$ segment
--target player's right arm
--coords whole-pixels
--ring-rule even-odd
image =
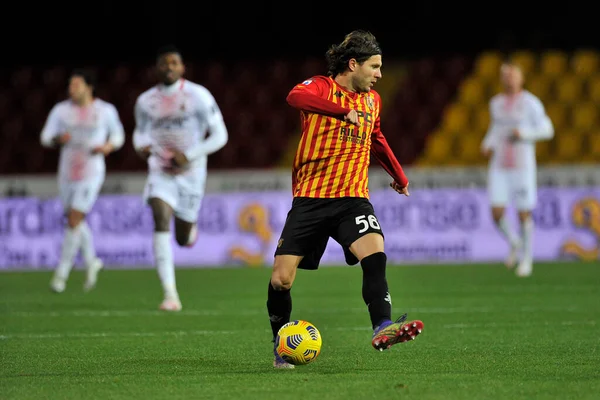
[[[134,113],[135,126],[133,136],[133,144],[134,148],[140,157],[145,160],[150,156],[151,148],[150,126],[151,121],[146,112],[144,111],[139,96],[135,104]]]
[[[490,119],[490,124],[487,132],[482,142],[481,147],[481,151],[484,156],[489,157],[491,156],[493,152],[496,145],[496,141],[498,140],[499,132],[499,126],[496,120],[493,105],[493,101],[490,101],[489,109]]]
[[[70,139],[70,134],[66,132],[63,132],[62,125],[60,119],[60,106],[58,104],[53,107],[48,116],[41,133],[40,139],[42,146],[52,148],[67,143]]]
[[[332,117],[343,119],[354,124],[358,124],[358,116],[357,111],[345,108],[329,100],[325,97],[330,89],[330,83],[325,77],[314,77],[295,86],[289,93],[286,99],[289,105],[301,111],[326,115]]]

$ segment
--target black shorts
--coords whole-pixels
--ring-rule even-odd
[[[304,257],[298,268],[316,270],[324,253],[330,237],[339,243],[343,248],[347,265],[354,265],[358,263],[358,259],[350,252],[349,248],[351,244],[361,237],[369,233],[376,233],[383,234],[372,205],[368,199],[355,197],[350,197],[331,199],[296,197],[293,201],[274,255],[296,255]]]

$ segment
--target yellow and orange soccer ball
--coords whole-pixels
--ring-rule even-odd
[[[279,356],[287,362],[294,365],[303,365],[311,363],[317,358],[320,353],[322,342],[321,334],[317,328],[309,322],[302,320],[295,320],[287,323],[280,329],[275,340],[275,349]]]

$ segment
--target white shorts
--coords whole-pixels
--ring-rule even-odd
[[[97,199],[104,181],[104,175],[93,179],[78,181],[59,181],[59,195],[65,210],[73,209],[86,214],[91,210]]]
[[[145,203],[151,198],[158,198],[170,205],[173,209],[176,217],[187,222],[196,223],[198,218],[200,208],[204,193],[206,177],[206,170],[203,168],[198,168],[187,171],[185,174],[172,175],[160,172],[150,172],[144,190],[143,198]]]
[[[492,207],[506,207],[512,200],[519,211],[530,211],[534,209],[537,201],[537,179],[535,170],[506,170],[491,168],[488,171],[488,193]]]

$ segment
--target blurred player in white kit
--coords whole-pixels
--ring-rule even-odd
[[[524,81],[522,71],[517,65],[507,62],[501,66],[501,80],[503,92],[493,97],[490,102],[490,126],[482,144],[482,153],[490,159],[488,169],[488,190],[493,218],[498,228],[510,245],[510,253],[506,261],[507,267],[512,268],[518,263],[516,274],[522,277],[531,275],[533,267],[533,226],[532,213],[537,201],[537,173],[535,147],[537,141],[551,139],[554,135],[554,128],[541,101],[534,95],[523,88]],[[520,230],[520,235],[515,235],[511,230],[504,216],[505,209],[511,200],[518,211]],[[520,262],[518,252],[522,252]]]
[[[179,311],[182,307],[176,286],[175,273],[170,231],[171,219],[175,216],[175,239],[179,246],[193,246],[197,237],[197,221],[206,183],[207,156],[223,148],[228,141],[228,132],[220,110],[212,94],[204,87],[182,78],[185,69],[180,52],[175,47],[169,46],[158,51],[156,62],[156,68],[160,83],[140,95],[136,101],[135,110],[136,125],[133,138],[134,147],[140,156],[148,161],[149,173],[143,196],[152,209],[154,223],[153,246],[155,261],[165,298],[158,308],[167,311]]]
[[[71,74],[68,90],[70,98],[55,105],[50,112],[41,134],[41,142],[43,146],[51,148],[60,148],[60,157],[58,171],[59,194],[67,217],[67,225],[63,240],[60,260],[50,284],[52,290],[59,293],[65,290],[67,281],[77,254],[81,249],[87,272],[84,287],[86,291],[95,288],[98,272],[103,268],[103,263],[96,255],[91,231],[85,219],[86,215],[92,208],[104,183],[106,171],[105,156],[121,148],[125,141],[124,129],[115,106],[94,96],[94,77],[89,71],[77,70]]]

